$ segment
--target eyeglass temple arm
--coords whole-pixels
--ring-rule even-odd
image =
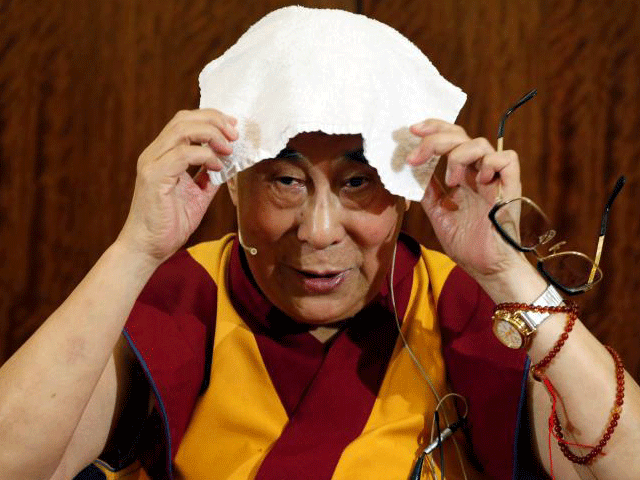
[[[499,123],[497,141],[496,151],[500,153],[503,149],[504,126],[507,118],[518,108],[532,98],[537,94],[537,89],[533,89],[527,93],[510,108],[505,112],[501,119]],[[498,187],[497,199],[499,202],[502,198],[501,184],[499,182]]]
[[[625,175],[621,175],[618,179],[610,196],[605,205],[602,217],[599,238],[593,266],[589,278],[588,283],[592,282],[595,276],[601,257],[608,220],[608,216],[613,202],[624,185],[626,181]]]
[[[497,151],[502,151],[503,147],[504,127],[507,118],[518,108],[532,98],[537,94],[537,89],[534,89],[526,94],[504,113],[499,123],[497,141]]]

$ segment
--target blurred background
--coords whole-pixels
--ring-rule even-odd
[[[270,11],[292,3],[283,1],[195,0],[0,0],[0,364],[9,357],[67,296],[118,233],[126,217],[133,188],[137,157],[177,110],[197,108],[199,99],[197,76],[204,65],[224,52],[249,26]],[[640,141],[640,3],[633,0],[418,0],[300,1],[305,6],[339,8],[364,14],[391,25],[413,41],[428,56],[444,76],[467,92],[469,98],[457,121],[473,136],[485,136],[494,143],[500,114],[526,92],[537,87],[539,95],[516,113],[507,124],[504,147],[518,150],[522,165],[523,191],[548,213],[568,247],[594,256],[602,209],[618,175],[625,173],[628,182],[613,206],[602,261],[604,280],[594,290],[578,298],[584,322],[600,340],[617,348],[635,379],[640,379]],[[234,228],[234,214],[226,192],[220,190],[209,213],[190,243],[217,237]],[[405,227],[427,245],[438,248],[429,225],[418,208],[413,207]]]

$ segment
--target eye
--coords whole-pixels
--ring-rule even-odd
[[[280,176],[275,178],[275,180],[279,185],[286,186],[295,186],[300,185],[304,183],[303,181],[297,178],[290,176]]]
[[[348,180],[344,183],[346,187],[354,189],[359,188],[369,183],[369,179],[367,176],[361,175],[356,175],[358,176],[353,176],[347,179]]]

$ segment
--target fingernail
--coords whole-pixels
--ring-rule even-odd
[[[407,162],[411,164],[413,164],[417,158],[418,154],[418,149],[413,149],[407,157]]]
[[[220,139],[219,141],[214,143],[212,141],[211,147],[214,151],[214,152],[218,151],[219,153],[223,153],[219,151],[221,150],[226,151],[232,150],[231,144],[225,139]]]
[[[238,131],[232,123],[226,122],[225,125],[227,133],[231,135],[234,139],[234,140],[238,138],[239,134]]]
[[[431,122],[425,122],[417,124],[416,125],[416,132],[422,136],[425,136],[437,133],[439,131],[439,127],[438,125]]]
[[[425,122],[418,122],[410,127],[420,133],[425,134],[431,131],[432,128]]]

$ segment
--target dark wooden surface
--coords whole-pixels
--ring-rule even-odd
[[[364,0],[364,9],[369,15],[391,25],[413,40],[446,77],[466,91],[469,97],[458,121],[472,134],[494,139],[501,113],[534,86],[539,95],[510,117],[505,130],[505,147],[517,150],[521,159],[524,194],[535,201],[548,213],[558,230],[558,238],[567,240],[569,248],[594,255],[603,206],[618,176],[625,173],[628,181],[612,208],[601,266],[605,279],[595,290],[576,299],[581,307],[583,320],[599,339],[619,350],[630,372],[640,380],[640,269],[640,205],[637,199],[640,192],[640,26],[640,3],[631,0],[595,1],[472,0],[439,2],[396,0],[380,2]],[[425,223],[423,213],[414,207],[409,222],[415,235]],[[435,245],[429,229],[425,226],[422,241]]]
[[[125,218],[133,186],[137,156],[178,109],[198,107],[197,75],[202,67],[229,47],[246,28],[270,10],[292,2],[160,1],[114,0],[103,2],[38,0],[14,1],[0,0],[0,363],[10,355],[64,299],[117,234]],[[618,349],[635,378],[640,378],[640,269],[640,207],[636,199],[640,191],[640,80],[640,15],[637,1],[481,0],[453,0],[430,2],[416,0],[354,1],[301,1],[309,6],[333,6],[354,11],[359,4],[367,14],[400,30],[425,52],[444,75],[468,93],[469,99],[458,120],[471,134],[494,138],[500,113],[525,92],[536,86],[540,94],[509,120],[504,147],[516,149],[521,155],[524,192],[546,210],[571,248],[593,254],[603,203],[618,174],[626,173],[628,181],[612,211],[602,264],[605,277],[600,287],[579,299],[585,322],[597,337]],[[191,241],[214,237],[233,228],[234,214],[223,191],[209,214]],[[436,245],[429,226],[418,209],[412,209],[406,226],[429,245]]]

